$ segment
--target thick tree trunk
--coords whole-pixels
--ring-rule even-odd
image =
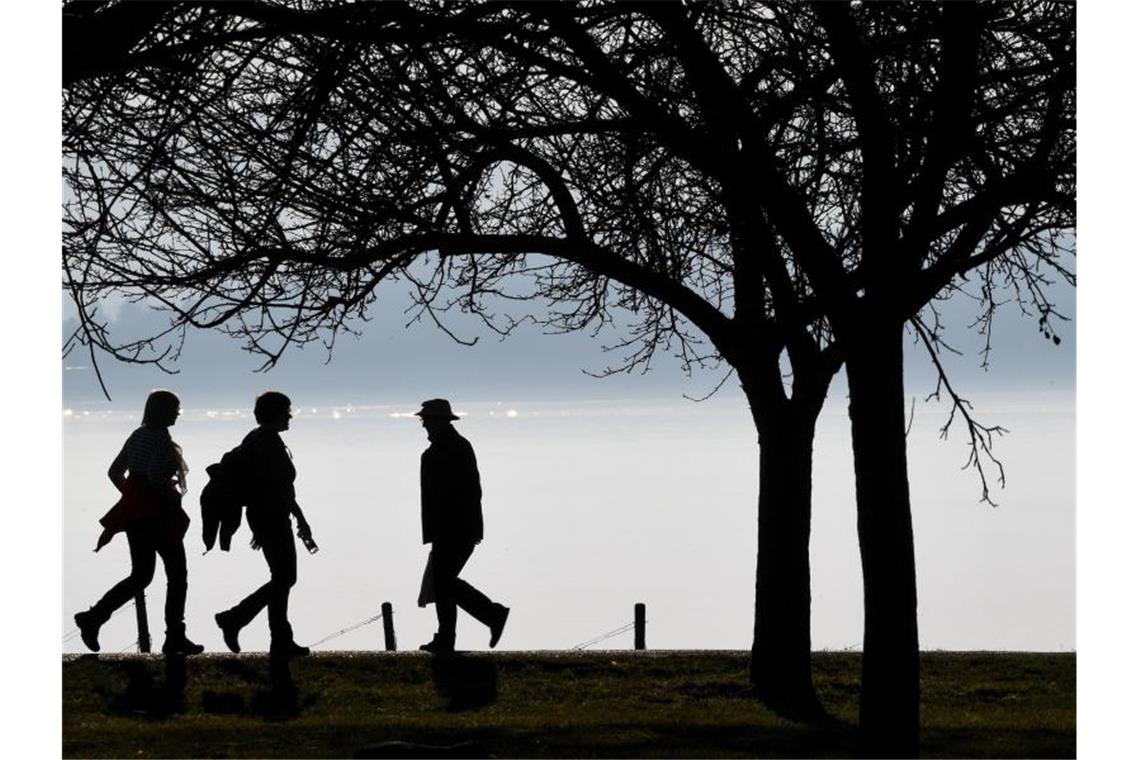
[[[746,379],[744,384],[758,432],[760,451],[755,619],[749,678],[758,697],[777,713],[797,720],[815,720],[826,717],[813,685],[811,665],[811,605],[809,549],[811,515],[812,453],[815,425],[827,385],[826,379],[816,397],[809,403],[786,400],[781,386],[778,393],[760,391]],[[779,384],[778,367],[774,378]]]
[[[919,730],[919,676],[915,563],[906,456],[906,430],[902,356],[902,324],[862,330],[859,339],[849,346],[847,361],[859,536],[863,576],[865,623],[858,746],[860,755],[874,757],[917,757]]]
[[[815,419],[799,419],[787,414],[779,423],[766,425],[760,437],[760,484],[758,510],[758,532],[755,623],[750,669],[751,682],[762,701],[777,713],[796,719],[817,719],[824,713],[814,688],[811,669],[811,603],[809,550],[811,507],[812,443]]]

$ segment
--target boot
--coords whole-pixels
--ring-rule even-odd
[[[306,656],[310,654],[310,649],[291,640],[283,644],[271,643],[270,652],[271,656],[286,657],[295,657]]]
[[[75,614],[74,619],[75,623],[79,629],[81,638],[83,642],[91,651],[96,652],[100,651],[100,645],[98,641],[98,634],[102,623],[96,619],[91,611],[84,611]]]
[[[191,641],[185,635],[184,629],[179,630],[168,631],[162,649],[163,654],[168,655],[196,655],[204,652],[204,646]]]
[[[491,635],[489,647],[494,648],[501,638],[510,609],[502,604],[496,604],[496,616],[490,625]]]
[[[443,637],[438,634],[436,634],[431,641],[420,646],[419,650],[431,653],[443,653],[454,652],[454,637]]]
[[[239,653],[241,650],[238,639],[238,635],[242,626],[231,619],[231,614],[227,611],[223,611],[215,615],[215,620],[222,632],[224,641],[227,647],[234,653]]]

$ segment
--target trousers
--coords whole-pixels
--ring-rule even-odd
[[[287,516],[283,521],[276,521],[266,526],[259,526],[256,536],[270,572],[270,579],[228,611],[229,616],[242,627],[248,624],[263,608],[267,608],[268,622],[272,641],[282,644],[293,642],[292,628],[288,620],[288,604],[290,591],[297,581],[297,558],[295,542],[291,530],[291,524]]]
[[[167,580],[164,614],[167,635],[185,633],[184,614],[188,583],[185,549],[181,539],[174,539],[151,521],[140,521],[126,529],[131,561],[131,570],[128,576],[113,586],[90,610],[95,620],[103,624],[113,613],[147,587],[153,579],[157,557],[161,557]]]
[[[473,551],[474,544],[466,543],[436,542],[432,544],[431,557],[439,638],[451,641],[455,638],[458,607],[489,627],[495,619],[495,605],[486,595],[458,577]]]

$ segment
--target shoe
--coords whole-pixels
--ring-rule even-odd
[[[503,632],[511,608],[501,605],[497,605],[500,609],[498,618],[490,625],[491,635],[489,647],[494,648],[499,641]]]
[[[227,612],[220,612],[215,615],[215,620],[222,632],[224,642],[231,652],[240,653],[241,649],[239,644],[238,637],[241,627],[231,622]]]
[[[162,648],[162,653],[166,655],[196,655],[204,652],[204,646],[191,641],[183,634],[178,634],[172,635],[168,634]]]
[[[297,657],[306,656],[310,654],[310,648],[298,644],[295,642],[291,641],[283,645],[271,644],[270,650],[270,654],[274,656]]]
[[[420,646],[419,650],[434,653],[439,653],[454,652],[454,639],[448,640],[442,638],[437,635],[431,641]]]
[[[81,638],[84,644],[92,651],[96,652],[100,651],[100,645],[98,641],[98,634],[101,624],[94,620],[90,611],[85,611],[74,614],[74,621],[79,629]]]

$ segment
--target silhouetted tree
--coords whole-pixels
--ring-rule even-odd
[[[423,318],[458,308],[506,334],[519,322],[501,304],[526,298],[525,317],[559,330],[590,329],[611,320],[614,306],[637,315],[616,372],[646,366],[659,350],[673,350],[685,366],[726,363],[737,375],[751,408],[760,444],[759,540],[752,680],[769,704],[803,710],[811,706],[808,546],[813,428],[833,373],[846,360],[866,603],[860,749],[873,755],[917,752],[918,682],[915,576],[905,451],[902,350],[908,323],[940,367],[937,300],[972,287],[986,335],[1003,284],[1051,333],[1055,312],[1043,289],[1053,276],[1072,283],[1067,243],[1074,216],[1074,25],[1071,5],[1038,2],[921,4],[427,3],[181,3],[107,61],[77,55],[65,96],[65,278],[82,318],[75,341],[134,362],[172,359],[186,328],[213,327],[242,337],[272,365],[290,345],[334,339],[364,317],[381,280],[406,278]],[[173,315],[167,331],[121,345],[113,341],[96,308],[109,293],[160,303]],[[972,463],[984,477],[990,434],[950,389],[971,436]],[[780,354],[786,355],[792,381],[781,376]]]
[[[204,44],[201,59],[72,85],[65,110],[69,185],[73,194],[67,251],[69,286],[84,316],[76,338],[127,360],[162,362],[172,356],[187,326],[216,327],[250,340],[250,348],[275,363],[288,345],[333,339],[365,313],[377,286],[388,275],[407,278],[425,319],[455,307],[475,314],[503,334],[518,323],[494,311],[496,300],[526,298],[528,317],[556,330],[589,329],[611,321],[614,306],[639,316],[610,372],[646,367],[658,351],[675,350],[686,368],[730,359],[746,389],[762,443],[756,621],[751,675],[763,700],[784,712],[814,714],[819,708],[811,682],[809,541],[812,438],[815,420],[839,360],[818,317],[796,315],[777,325],[768,289],[792,305],[804,283],[792,272],[767,286],[754,256],[779,256],[779,242],[742,195],[730,219],[724,212],[726,192],[603,96],[561,79],[533,88],[529,69],[476,43],[460,48],[441,30],[437,47],[426,46],[407,17],[388,27],[377,14],[400,13],[400,5],[359,8],[346,29],[381,28],[389,45],[361,44],[348,33],[281,39],[276,24],[229,29],[208,11],[183,22],[194,40],[223,37],[227,58]],[[176,314],[167,334],[115,345],[95,310],[109,292],[157,300]],[[686,88],[679,69],[655,96],[665,102]],[[795,377],[789,394],[778,360],[786,345]],[[644,65],[654,65],[645,41],[629,41]],[[479,82],[474,70],[494,66],[494,81]],[[446,29],[464,26],[446,15],[431,22]],[[693,142],[711,162],[727,157]],[[529,307],[539,299],[554,306],[544,315]],[[433,268],[413,263],[432,251]],[[547,24],[523,18],[497,24]],[[488,12],[475,5],[467,15],[479,18]],[[193,49],[179,38],[162,44]],[[109,231],[111,219],[127,224]],[[530,277],[529,293],[517,283]]]

